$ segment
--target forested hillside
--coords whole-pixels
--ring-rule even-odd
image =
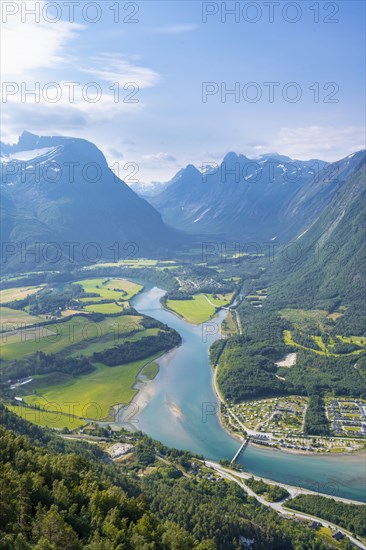
[[[112,463],[98,446],[64,440],[50,431],[36,427],[8,412],[1,405],[0,448],[1,494],[0,507],[0,548],[4,550],[57,550],[64,548],[70,550],[86,549],[90,550],[157,549],[192,550],[237,549],[245,538],[251,540],[253,549],[274,549],[325,548],[314,532],[295,521],[286,520],[247,497],[239,487],[223,480],[212,481],[205,477],[197,478],[189,473],[192,459],[187,452],[171,450],[141,434],[137,434],[135,461],[127,463]],[[171,463],[167,464],[156,459],[157,453]]]

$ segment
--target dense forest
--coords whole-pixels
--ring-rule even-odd
[[[310,396],[305,417],[304,434],[309,435],[327,436],[330,434],[329,427],[329,423],[325,413],[324,401],[322,397],[318,395],[314,394]]]
[[[288,491],[284,488],[279,486],[266,483],[262,480],[257,480],[253,477],[244,480],[245,484],[253,490],[256,494],[260,495],[264,495],[266,499],[270,502],[277,502],[282,500],[288,497],[289,495]]]
[[[159,330],[156,336],[147,336],[137,340],[126,341],[122,344],[93,354],[93,359],[106,365],[111,367],[139,360],[155,354],[159,352],[168,351],[181,343],[181,337],[175,330],[171,329],[165,331]]]
[[[214,482],[182,473],[191,463],[190,455],[181,451],[170,450],[141,434],[136,436],[135,463],[113,464],[98,446],[64,440],[50,431],[34,426],[10,413],[0,406],[0,469],[1,473],[0,528],[0,550],[59,550],[63,548],[70,550],[147,550],[151,549],[162,550],[234,550],[240,547],[240,540],[250,539],[255,549],[294,549],[311,548],[315,550],[325,548],[314,532],[297,522],[285,519],[249,498],[237,485],[221,480]],[[157,452],[172,463],[166,464],[156,459]],[[143,477],[138,475],[140,471],[146,471]]]
[[[299,495],[285,504],[290,508],[313,515],[331,522],[342,527],[351,532],[363,537],[366,535],[366,507],[363,505],[358,505],[348,504],[324,497],[311,495]]]
[[[338,344],[340,357],[315,354],[311,349],[319,349],[314,340],[297,331],[293,331],[295,340],[300,344],[312,348],[308,350],[285,344],[283,338],[284,330],[291,328],[289,322],[282,318],[273,307],[257,308],[243,302],[239,308],[243,329],[243,335],[230,338],[226,341],[220,340],[214,343],[210,351],[211,364],[215,364],[219,359],[218,384],[226,400],[238,402],[248,399],[294,394],[299,395],[323,394],[328,391],[338,396],[350,396],[366,398],[365,358],[363,354],[356,356],[342,354],[355,350],[353,344]],[[278,367],[274,364],[288,352],[297,352],[297,363],[290,368]]]
[[[2,367],[2,380],[6,381],[9,379],[13,381],[31,376],[38,375],[48,374],[56,372],[60,372],[74,376],[90,373],[95,369],[87,357],[64,357],[60,355],[46,354],[40,351],[24,359],[14,361]]]

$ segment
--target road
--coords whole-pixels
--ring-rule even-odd
[[[283,516],[292,517],[304,518],[318,523],[325,527],[330,527],[334,530],[339,531],[349,538],[356,547],[366,550],[366,545],[358,539],[339,526],[312,515],[294,511],[287,509],[284,505],[288,499],[292,498],[298,494],[313,494],[318,496],[322,496],[350,504],[364,505],[360,502],[327,495],[308,490],[274,482],[266,479],[253,476],[256,479],[261,479],[269,484],[276,485],[286,488],[291,495],[280,502],[269,502],[259,495],[258,495],[243,483],[242,479],[253,477],[245,472],[235,472],[235,474],[230,473],[227,469],[216,463],[211,461],[206,461],[205,464],[218,472],[223,477],[239,485],[247,494],[255,499],[265,506],[271,508]]]

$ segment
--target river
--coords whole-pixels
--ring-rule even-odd
[[[124,421],[128,417],[130,421],[125,426],[139,429],[168,446],[201,454],[207,458],[217,461],[222,458],[232,459],[240,444],[238,440],[232,437],[220,424],[218,416],[218,403],[212,384],[212,372],[208,357],[208,350],[213,341],[220,337],[219,327],[226,313],[222,309],[216,318],[202,325],[196,326],[190,324],[162,307],[159,299],[165,294],[162,290],[145,283],[145,289],[133,299],[132,305],[138,311],[155,318],[177,330],[182,337],[182,345],[159,359],[160,371],[154,380],[146,384],[135,398],[134,402],[124,414]],[[324,456],[299,455],[249,445],[239,460],[247,471],[273,480],[351,499],[365,501],[366,471],[365,454]]]

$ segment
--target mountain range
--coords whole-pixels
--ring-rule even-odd
[[[317,245],[320,251],[335,239],[344,252],[337,252],[349,265],[356,265],[361,253],[363,220],[365,151],[356,152],[334,163],[318,160],[300,161],[275,153],[252,159],[232,152],[227,154],[220,165],[212,165],[201,171],[191,164],[180,170],[169,183],[153,185],[154,191],[164,189],[145,201],[111,171],[103,154],[95,145],[83,139],[62,137],[40,137],[25,131],[14,145],[1,144],[1,224],[3,269],[28,268],[40,261],[30,253],[24,258],[19,255],[19,247],[31,250],[34,244],[56,243],[67,256],[71,248],[63,249],[64,243],[76,243],[73,249],[81,261],[83,247],[91,246],[86,260],[116,257],[117,250],[119,257],[168,254],[191,239],[187,234],[202,238],[212,237],[262,242],[286,242],[296,239],[306,250]],[[305,281],[312,267],[308,262],[301,273]],[[354,248],[345,250],[351,239]],[[332,271],[329,264],[323,268]]]
[[[175,227],[195,234],[218,235],[241,240],[287,240],[299,235],[310,227],[342,186],[349,175],[355,171],[364,160],[364,150],[331,164],[319,160],[299,161],[275,153],[264,155],[259,159],[250,159],[232,152],[227,154],[220,165],[202,172],[192,165],[180,170],[165,189],[157,195],[148,199],[161,213],[165,222]]]
[[[86,255],[91,258],[104,258],[127,257],[131,254],[159,254],[175,246],[182,241],[182,236],[163,222],[160,214],[148,203],[137,195],[111,171],[103,154],[95,145],[83,139],[60,137],[40,137],[24,131],[15,145],[1,144],[1,226],[2,242],[6,243],[5,258],[3,249],[3,267],[18,267],[22,264],[42,263],[42,259],[32,257],[32,253],[27,254],[26,261],[19,254],[19,248],[23,246],[30,251],[41,243],[46,255],[55,258],[61,253],[67,260]],[[70,245],[64,243],[74,243],[70,258]],[[47,246],[51,243],[57,243],[57,247]]]

